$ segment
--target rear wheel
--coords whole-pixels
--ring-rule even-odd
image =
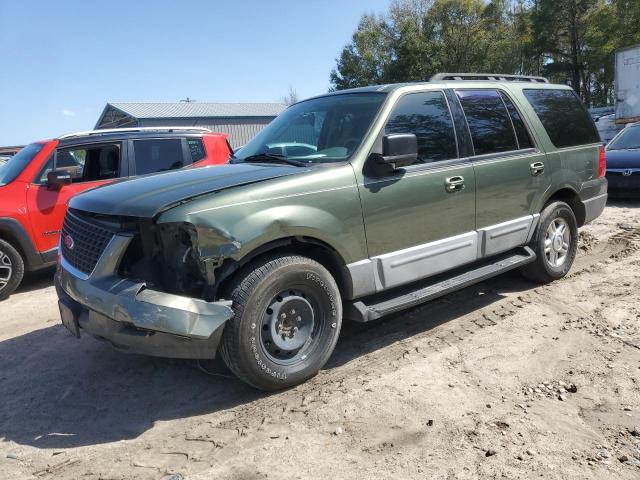
[[[547,283],[565,276],[570,269],[576,256],[578,232],[576,219],[572,209],[566,203],[557,201],[550,204],[541,212],[540,221],[530,245],[537,255],[536,261],[525,266],[521,269],[521,273],[528,279],[541,283]]]
[[[227,322],[220,347],[221,356],[227,365],[238,377],[255,387],[264,390],[276,390],[296,385],[314,376],[327,361],[334,349],[341,328],[342,308],[340,293],[333,277],[322,265],[310,259],[299,256],[273,256],[252,263],[239,272],[231,288],[230,296],[233,302],[234,318]]]
[[[21,283],[24,273],[24,262],[19,252],[10,244],[4,240],[0,239],[0,300],[3,300],[10,296]]]

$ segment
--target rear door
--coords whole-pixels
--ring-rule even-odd
[[[423,278],[475,260],[477,256],[477,245],[475,227],[475,180],[473,166],[469,160],[461,158],[458,152],[455,129],[445,92],[433,90],[406,94],[399,98],[386,123],[383,134],[400,133],[413,133],[418,137],[419,157],[417,164],[378,176],[365,174],[360,192],[370,259],[375,263],[377,290],[383,290]]]
[[[120,142],[108,142],[106,143],[58,147],[54,153],[29,186],[27,194],[27,206],[29,210],[29,215],[35,235],[36,245],[40,253],[57,248],[59,236],[69,200],[76,194],[87,189],[107,183],[121,176],[126,175],[126,167],[122,169],[122,146]],[[68,172],[72,178],[72,183],[57,189],[50,188],[46,183],[47,173],[54,170],[63,170]]]
[[[576,93],[567,87],[563,88],[545,87],[547,88],[524,88],[522,93],[534,112],[534,122],[540,122],[536,130],[546,133],[545,146],[547,153],[548,161],[553,161],[556,166],[554,173],[554,186],[569,186],[576,191],[580,191],[583,182],[597,178],[599,154],[602,143],[595,125],[588,111]]]
[[[479,236],[479,257],[490,256],[524,244],[537,219],[535,209],[551,183],[549,170],[545,164],[545,154],[537,148],[517,106],[507,92],[501,89],[462,89],[455,91],[464,113],[472,142],[473,154],[471,158],[476,177],[476,219]]]

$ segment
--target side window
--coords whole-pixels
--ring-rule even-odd
[[[602,143],[594,123],[586,108],[572,89],[524,89],[523,93],[534,109],[555,147],[559,148],[596,143]]]
[[[107,145],[97,145],[63,148],[59,148],[56,152],[55,157],[52,155],[38,175],[35,183],[42,184],[46,182],[47,173],[54,170],[63,170],[69,173],[73,183],[112,179],[119,177],[120,163],[120,149],[118,144],[109,144]]]
[[[385,134],[394,133],[412,133],[416,135],[418,142],[418,161],[423,162],[432,162],[453,159],[458,157],[453,123],[444,94],[438,91],[407,94],[399,100],[389,118],[385,127]]]
[[[198,138],[187,138],[187,144],[190,152],[191,158],[191,162],[194,163],[204,159],[206,155],[202,139]]]
[[[136,175],[141,175],[181,168],[191,162],[184,162],[181,139],[150,139],[148,140],[133,140],[135,161]]]
[[[475,155],[480,155],[510,151],[519,149],[509,114],[497,90],[458,90],[456,92],[465,114],[474,146]]]
[[[500,92],[502,99],[506,106],[510,116],[513,126],[515,130],[519,148],[524,149],[533,148],[534,145],[523,121],[518,111],[515,106],[506,94]]]
[[[85,167],[85,162],[87,158],[87,154],[88,150],[83,148],[75,148],[73,149],[61,149],[57,151],[55,162],[55,170],[59,171],[62,170],[67,172],[70,174],[73,183],[79,182],[83,181],[83,175]]]

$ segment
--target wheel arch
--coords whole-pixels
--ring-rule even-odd
[[[30,270],[36,268],[42,264],[42,258],[35,248],[25,228],[16,220],[12,218],[0,218],[0,237],[11,244],[20,254],[24,258],[25,268]]]
[[[574,213],[579,228],[585,224],[586,214],[584,205],[580,198],[579,193],[571,187],[565,186],[558,189],[548,196],[543,203],[541,210],[547,205],[554,201],[561,201],[568,204]]]
[[[219,269],[220,273],[216,275],[217,286],[216,291],[223,294],[232,279],[242,267],[263,256],[276,254],[289,255],[300,255],[316,261],[328,270],[335,280],[343,298],[351,298],[353,290],[353,283],[344,259],[336,249],[322,240],[308,236],[289,236],[276,239],[263,244],[242,256],[239,260],[227,259]]]

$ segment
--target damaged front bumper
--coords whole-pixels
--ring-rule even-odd
[[[62,257],[55,280],[61,311],[72,315],[72,321],[81,330],[112,343],[114,347],[128,352],[175,358],[214,358],[225,323],[234,316],[229,301],[208,302],[200,299],[167,293],[147,288],[145,283],[132,282],[115,274],[117,264],[130,242],[130,237],[114,235],[90,276],[79,272]],[[68,326],[69,319],[63,323]]]

